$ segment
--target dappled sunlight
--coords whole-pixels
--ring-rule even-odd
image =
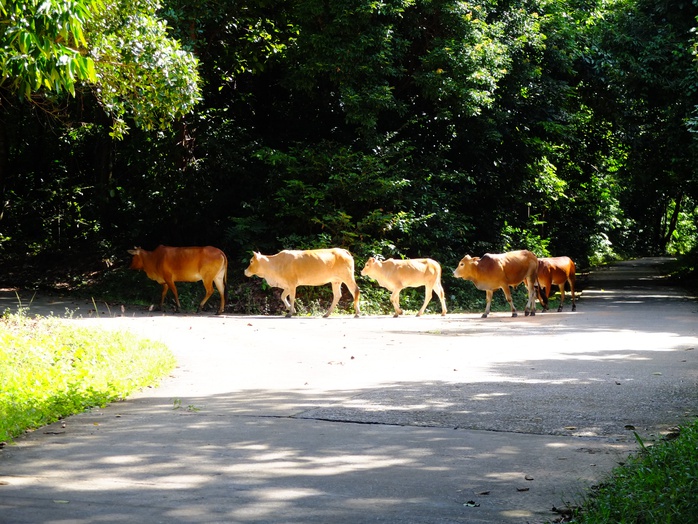
[[[490,473],[486,475],[485,474],[486,478],[501,481],[513,481],[521,479],[521,471],[501,471],[503,472]]]
[[[573,440],[546,455],[547,440],[537,436],[523,436],[520,445],[512,445],[505,435],[497,433],[477,434],[450,429],[338,423],[283,418],[213,417],[202,410],[191,415],[199,420],[194,431],[171,424],[182,417],[173,412],[139,419],[139,424],[123,424],[124,419],[143,416],[130,411],[130,401],[98,412],[71,418],[67,427],[70,436],[49,435],[47,444],[55,443],[52,457],[43,456],[28,440],[22,462],[15,464],[11,478],[0,475],[4,494],[11,496],[32,484],[48,500],[63,500],[67,505],[82,500],[98,500],[108,493],[110,507],[98,510],[106,521],[127,521],[132,508],[150,505],[173,523],[226,521],[231,522],[276,521],[281,514],[284,521],[328,522],[355,517],[357,511],[371,511],[377,520],[428,521],[435,515],[456,520],[468,518],[463,505],[474,498],[495,512],[515,511],[517,506],[508,501],[518,487],[536,487],[533,478],[550,480],[574,478],[583,483],[596,478],[595,467],[575,468],[571,459],[581,451]],[[91,446],[96,431],[108,433],[112,445],[107,448]],[[533,491],[528,496],[539,500],[541,509],[548,506],[545,494]],[[224,399],[209,399],[209,405]],[[31,472],[41,471],[37,479]],[[156,443],[151,436],[160,435]]]

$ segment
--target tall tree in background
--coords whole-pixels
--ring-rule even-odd
[[[618,138],[624,145],[627,154],[618,172],[619,179],[625,188],[621,205],[634,222],[634,236],[626,245],[631,251],[663,253],[676,230],[679,216],[685,209],[692,213],[698,201],[698,180],[695,169],[698,158],[698,138],[694,124],[698,99],[698,66],[695,53],[698,6],[695,2],[644,0],[619,0],[610,3],[608,12],[598,19],[594,34],[595,45],[590,55],[605,91],[601,110],[607,113],[603,116],[614,123]]]

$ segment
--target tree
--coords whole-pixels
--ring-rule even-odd
[[[0,3],[0,81],[0,87],[28,98],[37,92],[45,90],[59,94],[65,91],[74,95],[76,86],[79,82],[97,82],[93,59],[87,55],[87,41],[85,35],[85,26],[97,12],[100,4],[99,0],[49,0],[40,2],[36,0],[13,0]]]
[[[90,54],[94,60],[97,80],[94,84],[93,91],[102,107],[113,118],[112,135],[120,139],[127,130],[126,118],[132,119],[136,126],[149,131],[170,129],[171,123],[188,114],[200,100],[198,66],[198,60],[189,52],[183,50],[179,42],[169,37],[166,23],[156,16],[160,4],[153,0],[107,0],[104,10],[94,17],[89,27]]]
[[[28,207],[35,209],[34,221],[45,224],[64,223],[63,211],[70,208],[81,217],[73,223],[84,224],[86,215],[92,215],[95,224],[111,224],[113,210],[108,201],[112,194],[113,138],[123,138],[129,129],[128,121],[149,132],[169,130],[174,122],[190,112],[200,99],[198,61],[191,52],[184,51],[179,43],[169,36],[167,26],[157,15],[160,3],[148,0],[11,0],[0,3],[0,148],[0,219],[5,220],[3,230],[33,231],[40,227],[36,223],[30,226],[23,211]],[[59,116],[57,121],[50,122],[37,119],[45,114]],[[65,157],[60,149],[63,143],[70,143]],[[34,192],[24,193],[28,182],[42,187],[29,187]],[[46,233],[50,239],[60,239],[64,236]],[[53,142],[46,134],[46,126],[50,126]],[[89,163],[74,162],[79,155]],[[43,215],[56,215],[58,210],[60,221]],[[15,176],[9,189],[7,178]],[[47,155],[50,147],[55,155]],[[30,140],[32,135],[43,139]],[[10,238],[0,232],[0,238]],[[56,202],[56,208],[47,202]]]
[[[199,99],[197,60],[167,35],[166,24],[155,15],[160,4],[150,0],[13,0],[0,4],[0,89],[37,102],[40,95],[52,97],[66,93],[76,96],[76,87],[83,84],[89,87],[105,111],[114,119],[113,136],[122,137],[127,128],[124,118],[132,117],[136,125],[145,129],[165,129],[175,120],[190,112]]]
[[[698,7],[695,3],[651,0],[619,0],[609,3],[607,12],[597,20],[592,48],[589,57],[603,84],[602,104],[596,104],[600,111],[607,111],[605,118],[614,122],[616,135],[627,150],[627,159],[617,173],[626,189],[621,205],[635,222],[636,233],[627,244],[628,251],[663,253],[673,235],[682,207],[698,201],[698,180],[694,167],[698,159],[698,137],[693,126],[698,105],[698,71],[695,54]]]

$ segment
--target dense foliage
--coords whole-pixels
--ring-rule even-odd
[[[134,246],[213,244],[229,253],[231,281],[240,280],[251,250],[342,246],[352,250],[361,265],[368,255],[433,257],[451,268],[462,255],[527,247],[542,255],[570,255],[581,267],[617,256],[688,252],[696,247],[697,179],[694,171],[698,125],[698,2],[643,0],[483,0],[473,3],[450,0],[300,0],[224,2],[129,0],[50,2],[7,0],[0,5],[0,255],[6,266],[58,264],[68,253],[87,253],[88,260],[125,260],[125,249]]]

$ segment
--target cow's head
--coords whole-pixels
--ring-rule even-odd
[[[371,272],[376,268],[380,268],[382,266],[382,262],[374,257],[370,257],[367,261],[364,267],[361,272],[361,275],[365,276],[368,275],[370,276]]]
[[[144,267],[142,255],[143,250],[139,247],[136,247],[132,250],[128,250],[129,255],[130,254],[134,256],[131,262],[130,269],[140,270]]]
[[[263,257],[259,252],[253,252],[253,255],[247,268],[244,273],[247,278],[259,274],[260,268],[260,262]]]
[[[453,274],[455,277],[467,279],[472,273],[474,268],[479,260],[479,256],[474,258],[467,254],[459,263]]]

